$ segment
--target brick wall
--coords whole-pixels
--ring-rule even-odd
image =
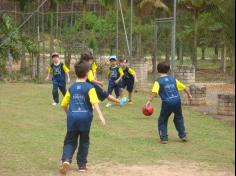
[[[176,78],[182,82],[187,85],[190,85],[195,83],[195,67],[193,66],[189,66],[184,65],[180,66],[176,66],[175,70],[175,74]]]
[[[190,85],[189,88],[189,90],[191,94],[193,97],[191,101],[188,99],[187,95],[183,93],[183,98],[182,98],[183,100],[182,101],[184,105],[202,105],[206,104],[207,100],[206,102],[206,86],[200,86],[194,85]]]
[[[234,116],[235,114],[235,95],[231,94],[218,94],[218,102],[217,113],[220,115]]]
[[[144,60],[133,60],[132,62],[132,66],[135,70],[137,76],[138,82],[137,84],[136,82],[136,89],[139,90],[143,90],[147,87],[148,73],[148,65],[146,61]]]

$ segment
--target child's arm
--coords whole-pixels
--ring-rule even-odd
[[[187,89],[185,85],[178,80],[176,80],[176,85],[178,90],[180,91],[184,91],[187,95],[190,100],[192,99],[192,95],[190,93]]]
[[[70,95],[69,91],[67,91],[61,103],[61,106],[66,113],[67,113],[70,100]]]
[[[146,106],[149,106],[153,100],[156,96],[155,92],[154,94],[153,92],[150,96],[149,100],[147,101]]]
[[[50,78],[50,75],[52,72],[53,71],[51,66],[49,66],[48,69],[48,73],[46,78],[47,82]]]
[[[135,83],[136,82],[138,82],[137,76],[135,70],[134,70],[130,68],[129,67],[129,72],[132,76],[133,75]]]
[[[118,70],[120,74],[120,77],[114,82],[117,84],[120,82],[124,75],[123,69],[122,68],[118,68],[120,69]]]
[[[149,106],[155,97],[159,92],[160,86],[160,84],[156,81],[154,84],[151,95],[149,100],[147,101],[146,106]]]
[[[66,73],[67,77],[67,82],[70,83],[70,77],[69,73]]]
[[[50,72],[49,70],[46,78],[46,80],[47,82],[50,78]]]
[[[91,82],[93,83],[96,84],[103,86],[104,84],[104,82],[103,81],[99,81],[95,79]]]
[[[88,80],[92,83],[97,84],[103,86],[104,83],[101,81],[96,80],[92,71],[90,70],[88,74]]]
[[[184,91],[187,95],[190,100],[192,100],[192,96],[190,92],[186,89]]]
[[[105,123],[105,119],[101,111],[98,102],[99,104],[99,101],[96,93],[95,88],[91,88],[93,89],[90,89],[89,93],[87,94],[89,94],[90,102],[94,107],[98,114],[99,118],[101,122],[101,125],[104,126],[105,126],[106,122]]]
[[[63,69],[66,74],[67,78],[67,82],[70,83],[70,80],[69,69],[64,63],[63,65]]]
[[[102,113],[98,103],[97,103],[93,104],[93,105],[98,114],[99,118],[101,122],[101,126],[105,126],[106,122],[105,123],[105,119]]]

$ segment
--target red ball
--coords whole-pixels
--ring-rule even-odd
[[[142,109],[143,114],[146,116],[151,116],[153,114],[154,110],[152,106],[150,105],[148,106],[144,106]]]

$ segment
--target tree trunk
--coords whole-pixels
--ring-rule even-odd
[[[205,60],[205,48],[203,46],[201,49],[202,54],[201,59],[201,60]]]
[[[142,42],[142,36],[140,32],[137,37],[138,37],[137,46],[137,56],[136,54],[138,60],[139,59],[141,58]]]
[[[67,54],[67,56],[65,52],[65,54],[64,58],[65,56],[65,63],[68,68],[70,68],[71,62],[71,53],[70,50]]]
[[[24,74],[26,73],[26,57],[25,52],[24,52],[21,58],[20,72]]]
[[[217,45],[214,49],[215,57],[216,60],[218,60],[219,54],[218,47]]]
[[[13,58],[11,53],[9,50],[8,55],[8,59],[7,57],[8,62],[8,66],[6,67],[9,69],[7,69],[9,77],[12,75],[13,67],[12,69],[13,62]]]
[[[182,66],[184,61],[183,54],[183,44],[182,40],[180,41],[179,52],[180,63]]]
[[[197,67],[197,52],[198,36],[198,14],[197,10],[195,10],[194,17],[194,34],[193,49],[193,58],[192,63],[195,67],[196,69]]]
[[[168,47],[166,47],[165,54],[165,59],[168,63],[170,60],[170,56]]]
[[[59,25],[59,5],[60,4],[56,3],[56,38],[58,38],[58,33],[59,29],[58,31]]]
[[[50,45],[49,43],[50,47],[49,45],[50,50],[50,54],[52,54],[53,50],[53,14],[51,11],[50,16]]]
[[[85,36],[86,28],[85,24],[83,21],[82,32],[82,52],[86,51],[85,50],[85,42],[86,38]],[[86,14],[86,10],[87,11],[86,7],[87,3],[87,0],[83,0],[83,18]]]
[[[221,49],[221,65],[220,70],[224,73],[226,73],[226,46],[224,45]]]

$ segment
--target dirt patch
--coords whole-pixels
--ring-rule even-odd
[[[83,175],[90,176],[233,176],[235,175],[233,170],[217,170],[203,164],[192,163],[186,162],[161,162],[160,164],[154,165],[137,165],[127,166],[118,164],[114,164],[106,163],[95,165],[87,172],[82,174],[77,172],[75,168],[71,168],[73,169],[66,175],[71,176]]]

